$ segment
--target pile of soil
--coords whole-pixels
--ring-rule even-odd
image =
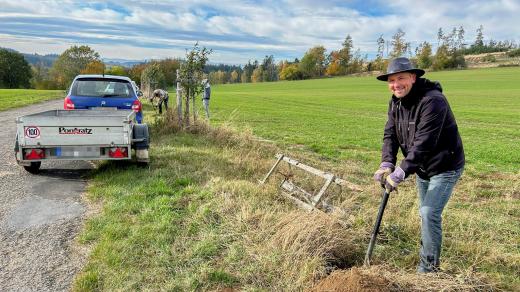
[[[364,273],[359,269],[355,267],[349,270],[343,270],[335,271],[326,278],[320,281],[311,291],[314,292],[324,291],[345,292],[368,292],[391,291],[391,282],[382,276],[377,276],[372,274]]]

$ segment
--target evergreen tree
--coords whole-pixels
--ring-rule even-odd
[[[338,55],[339,64],[340,68],[340,73],[341,71],[343,75],[346,72],[348,72],[348,68],[351,64],[353,55],[353,41],[351,36],[347,34],[347,36],[342,44],[342,48],[339,50]]]
[[[483,27],[481,24],[477,30],[477,34],[474,45],[476,47],[484,47]]]
[[[437,34],[437,46],[439,47],[441,44],[441,42],[444,38],[444,34],[442,28],[439,28]]]
[[[457,46],[459,50],[464,50],[465,48],[465,41],[464,36],[465,32],[463,26],[461,25],[458,30],[457,37]]]
[[[267,82],[273,81],[277,81],[278,79],[278,72],[274,59],[273,55],[269,55],[271,56],[265,56],[261,66],[262,70],[262,81]]]

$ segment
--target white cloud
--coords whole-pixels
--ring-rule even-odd
[[[109,9],[96,10],[91,8],[85,8],[77,10],[72,11],[66,16],[75,19],[80,19],[84,21],[89,22],[118,23],[123,19],[123,15],[113,10]]]
[[[0,0],[0,23],[0,40],[5,47],[11,47],[26,52],[36,49],[41,53],[55,45],[54,53],[59,53],[67,45],[83,41],[99,49],[103,57],[144,58],[163,55],[171,56],[172,51],[184,56],[184,50],[198,41],[203,45],[216,48],[216,53],[210,58],[215,62],[237,59],[259,59],[266,55],[300,57],[309,48],[316,45],[324,45],[329,51],[340,47],[347,34],[352,36],[355,47],[365,52],[376,51],[376,39],[382,34],[387,41],[400,28],[406,32],[405,39],[415,45],[423,41],[435,42],[437,30],[441,26],[446,32],[461,25],[466,29],[466,41],[472,42],[477,26],[483,24],[485,38],[492,37],[497,40],[511,39],[519,41],[520,29],[520,2],[513,0],[464,0],[460,1],[438,0],[411,1],[407,0],[384,1],[380,0],[351,0],[347,1],[331,0],[314,1],[310,0],[263,1],[247,2],[226,0],[217,2],[206,0],[184,1],[139,1],[135,0],[119,1],[117,7],[105,2]],[[23,25],[28,19],[39,26]],[[50,29],[42,29],[47,23]]]

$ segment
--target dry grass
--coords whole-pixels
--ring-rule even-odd
[[[318,283],[311,291],[315,292],[324,291],[348,292],[353,291],[363,292],[376,291],[416,292],[461,291],[500,291],[496,287],[490,284],[482,275],[471,273],[454,276],[445,273],[425,274],[416,274],[404,272],[388,266],[372,266],[370,267],[358,267],[343,271],[337,271]]]
[[[322,212],[307,212],[297,210],[284,215],[274,227],[276,232],[270,240],[271,247],[284,251],[290,257],[296,260],[308,257],[319,257],[327,263],[353,263],[359,259],[359,248],[354,240],[360,237],[359,231],[348,229],[337,219]]]
[[[392,285],[392,291],[422,291],[426,292],[443,291],[498,291],[498,289],[492,284],[481,274],[470,272],[462,273],[455,275],[444,273],[420,274],[410,273],[387,266],[374,266],[367,268],[362,268],[363,273],[374,276],[379,275],[387,279]]]

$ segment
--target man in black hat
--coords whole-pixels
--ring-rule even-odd
[[[416,181],[419,198],[419,211],[421,218],[421,240],[420,263],[417,269],[419,273],[435,272],[439,270],[442,235],[441,214],[451,195],[454,186],[462,174],[465,161],[462,142],[454,116],[438,82],[432,82],[424,78],[419,78],[426,72],[413,66],[408,58],[401,57],[390,60],[386,74],[377,77],[377,79],[388,83],[388,88],[393,93],[389,103],[388,118],[384,132],[382,152],[382,161],[379,168],[374,175],[374,180],[382,184],[389,193],[397,189],[398,185],[412,174],[416,174]],[[401,149],[404,158],[396,168],[397,150]]]

